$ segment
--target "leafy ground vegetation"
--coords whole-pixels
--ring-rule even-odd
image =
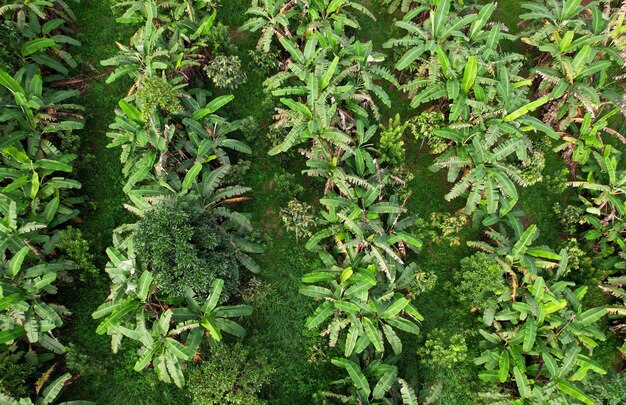
[[[621,156],[626,142],[626,6],[621,2],[568,0],[480,2],[449,0],[277,0],[121,1],[1,0],[0,5],[0,207],[0,403],[225,404],[292,403],[407,404],[626,404],[625,288],[626,174]]]

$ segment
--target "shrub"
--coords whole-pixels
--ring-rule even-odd
[[[253,145],[260,139],[260,135],[263,131],[258,121],[253,116],[249,116],[241,120],[240,132],[243,134],[243,140],[249,145]]]
[[[554,211],[559,219],[562,226],[565,231],[571,234],[576,234],[579,227],[585,223],[585,218],[584,220],[585,213],[584,208],[574,205],[569,205],[564,208],[557,202],[554,207]]]
[[[392,166],[400,166],[404,164],[405,158],[404,141],[400,140],[408,127],[408,123],[401,124],[400,114],[396,114],[395,118],[390,118],[387,127],[381,125],[382,132],[380,139],[380,158],[381,162],[386,163]]]
[[[240,184],[245,183],[246,176],[249,171],[251,167],[251,161],[247,160],[239,160],[236,164],[232,165],[228,173],[224,178],[223,183],[226,184]]]
[[[253,357],[247,348],[238,343],[233,346],[221,345],[210,351],[206,360],[199,362],[189,371],[188,388],[194,404],[201,405],[222,404],[239,404],[248,405],[265,403],[257,397],[263,386],[268,383],[274,371],[268,364],[268,360],[266,356]]]
[[[144,217],[139,223],[135,237],[137,257],[153,271],[158,279],[162,293],[177,297],[182,297],[187,289],[191,289],[200,296],[208,296],[211,285],[217,277],[225,280],[220,302],[225,302],[239,290],[239,267],[235,257],[236,251],[228,236],[222,232],[215,219],[210,212],[190,201],[180,199],[165,201],[154,209],[147,211]]]
[[[420,356],[424,357],[423,361],[431,368],[452,368],[455,364],[463,361],[467,356],[467,347],[465,337],[459,333],[452,334],[451,331],[445,331],[441,329],[434,329],[430,334],[423,347],[419,348],[417,352]]]
[[[15,72],[20,67],[20,40],[19,31],[15,24],[11,22],[6,21],[0,24],[0,69],[4,70],[11,73]]]
[[[287,207],[280,210],[280,214],[283,224],[287,230],[295,233],[296,241],[297,241],[302,237],[310,237],[312,234],[311,230],[316,224],[315,216],[312,212],[312,208],[307,204],[294,199],[289,202]]]
[[[565,245],[566,252],[568,259],[568,268],[567,272],[571,278],[581,283],[600,284],[606,275],[605,271],[594,260],[585,250],[575,238],[569,238]]]
[[[254,50],[249,50],[249,55],[251,59],[251,64],[254,70],[262,76],[268,76],[274,74],[278,68],[280,64],[280,60],[281,54],[276,50],[272,50],[269,52],[261,52]]]
[[[508,287],[504,284],[503,277],[503,270],[489,255],[480,252],[461,260],[461,271],[457,276],[457,295],[460,302],[468,306],[481,310],[497,307],[497,297],[506,291]]]
[[[230,31],[229,27],[220,22],[219,22],[213,26],[204,40],[208,47],[216,54],[232,54],[237,52],[237,46],[233,42],[229,31]]]
[[[522,161],[518,168],[520,175],[528,187],[529,186],[536,184],[543,180],[542,170],[543,171],[545,167],[545,158],[543,152],[535,150]]]
[[[137,97],[141,100],[142,112],[144,119],[148,120],[155,110],[164,112],[167,114],[173,114],[181,112],[183,110],[178,97],[178,92],[172,84],[165,79],[157,77],[148,77],[142,80],[142,86],[137,92]]]
[[[298,197],[303,193],[304,187],[300,183],[296,181],[296,175],[285,171],[274,173],[273,180],[273,184],[272,189],[275,196],[279,201],[282,204]]]
[[[234,56],[218,55],[205,66],[204,69],[208,78],[212,80],[215,86],[219,88],[232,90],[236,88],[246,80],[246,75],[242,68],[241,62],[238,56]]]
[[[432,212],[429,221],[419,218],[415,221],[419,230],[418,233],[426,240],[432,241],[436,244],[448,244],[451,246],[459,246],[461,242],[459,233],[468,221],[468,217],[463,214],[454,215],[449,213],[441,212]]]

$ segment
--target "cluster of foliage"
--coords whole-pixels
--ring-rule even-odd
[[[445,139],[440,138],[436,136],[435,131],[441,129],[445,124],[445,115],[440,111],[425,111],[409,120],[409,128],[415,139],[422,142],[426,142],[431,154],[440,154],[444,152],[447,147],[447,143]]]
[[[379,126],[370,122],[379,117],[377,100],[389,106],[390,98],[377,82],[384,80],[396,85],[395,77],[379,64],[384,60],[383,55],[373,52],[372,42],[363,43],[350,36],[359,28],[354,12],[372,17],[370,12],[356,1],[329,1],[311,2],[264,1],[254,5],[248,12],[254,16],[243,28],[262,32],[258,45],[259,51],[269,51],[274,38],[278,39],[281,52],[287,60],[285,69],[266,81],[266,90],[279,99],[281,106],[277,108],[275,128],[283,130],[284,138],[269,152],[273,156],[306,142],[307,174],[325,181],[317,231],[306,244],[307,249],[319,254],[324,267],[303,276],[301,293],[321,303],[305,323],[308,329],[322,329],[322,336],[328,336],[330,348],[340,347],[343,357],[333,357],[332,363],[346,372],[348,377],[337,382],[337,389],[322,394],[345,402],[376,403],[383,401],[402,403],[416,403],[415,388],[399,375],[401,370],[394,360],[404,351],[400,333],[418,334],[421,315],[412,303],[416,290],[417,266],[403,262],[407,251],[419,248],[421,244],[408,229],[415,219],[404,215],[407,197],[402,200],[396,196],[398,181],[389,169],[382,167],[371,140]],[[392,122],[393,138],[407,127],[398,131]]]
[[[416,218],[416,227],[421,238],[435,244],[447,244],[451,246],[460,246],[461,240],[459,233],[464,226],[468,223],[468,216],[462,213],[458,213],[455,215],[442,212],[433,212],[428,220],[420,218]]]
[[[62,80],[76,64],[69,47],[81,45],[73,37],[74,16],[67,5],[60,1],[8,1],[0,6],[0,24],[3,41],[0,53],[3,57],[0,72],[0,184],[0,323],[0,352],[2,375],[0,382],[0,402],[10,404],[52,404],[71,378],[70,374],[56,375],[54,363],[55,355],[66,353],[66,348],[57,333],[70,311],[53,301],[61,283],[72,281],[71,274],[80,266],[63,256],[61,245],[68,225],[79,213],[77,207],[81,201],[73,192],[82,186],[73,177],[75,154],[62,148],[62,140],[73,131],[83,128],[82,108],[71,101],[79,93],[51,83]]]
[[[508,290],[503,278],[504,270],[486,254],[481,251],[471,256],[462,259],[460,263],[461,267],[460,271],[457,276],[457,286],[456,291],[459,301],[473,310],[485,310],[497,307],[498,297]]]
[[[152,365],[160,380],[180,386],[185,384],[184,369],[188,361],[194,359],[203,342],[221,342],[223,333],[243,337],[246,330],[232,319],[252,314],[252,308],[246,305],[223,305],[234,300],[239,291],[241,268],[257,273],[259,267],[248,254],[260,252],[261,247],[249,241],[250,223],[246,215],[230,209],[231,205],[244,200],[249,188],[227,182],[229,174],[236,166],[228,151],[250,154],[250,147],[229,136],[240,127],[241,122],[231,122],[215,113],[235,98],[231,94],[210,99],[202,64],[211,58],[214,47],[216,10],[204,1],[193,5],[142,0],[117,4],[125,9],[118,22],[137,26],[137,31],[131,38],[129,46],[118,44],[119,54],[101,63],[117,67],[106,81],[110,83],[124,76],[133,79],[133,85],[125,98],[120,100],[115,120],[110,126],[111,147],[121,148],[125,192],[129,200],[126,208],[141,218],[137,223],[124,225],[114,231],[113,244],[107,251],[109,258],[106,270],[111,279],[111,294],[92,316],[102,320],[95,332],[111,335],[113,352],[117,352],[123,339],[127,338],[139,344],[138,357],[134,369],[139,372]]]
[[[380,159],[381,163],[385,163],[391,166],[402,166],[405,161],[405,153],[404,142],[402,139],[408,127],[408,122],[401,122],[400,115],[396,114],[395,118],[390,118],[387,126],[381,126],[379,151],[380,149]]]
[[[238,291],[239,283],[239,268],[235,257],[236,249],[221,232],[210,212],[195,204],[184,199],[174,199],[165,201],[153,210],[149,210],[138,223],[135,239],[135,246],[138,260],[149,264],[161,288],[163,294],[173,297],[184,297],[186,291],[190,289],[202,296],[207,295],[213,282],[218,278],[224,280],[221,300],[226,301]]]
[[[307,238],[312,236],[312,230],[317,222],[313,212],[312,206],[294,199],[288,202],[287,207],[280,210],[281,220],[285,228],[289,231],[294,232],[297,243],[301,237],[305,237]]]
[[[273,371],[268,364],[268,357],[253,357],[248,349],[240,343],[230,347],[222,344],[210,353],[207,360],[199,363],[190,369],[189,384],[189,390],[193,403],[210,405],[217,404],[248,404],[255,405],[265,403],[257,397],[263,386],[268,383]]]
[[[445,331],[441,329],[435,329],[429,333],[429,336],[424,345],[417,350],[418,355],[420,355],[429,366],[433,368],[450,368],[454,367],[456,363],[463,361],[467,355],[467,347],[465,337],[460,333],[450,333],[450,331]]]
[[[205,66],[204,69],[208,78],[212,80],[214,85],[219,88],[230,89],[234,89],[244,82],[246,78],[245,74],[242,70],[241,66],[241,62],[237,56],[232,56],[218,55]]]

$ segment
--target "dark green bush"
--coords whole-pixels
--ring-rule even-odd
[[[24,352],[18,351],[14,346],[8,348],[0,353],[0,393],[16,398],[28,396],[31,394],[27,380],[35,371],[35,367],[24,360]]]
[[[7,71],[12,75],[20,66],[20,40],[19,31],[15,24],[11,22],[0,23],[0,69]]]
[[[198,363],[189,371],[188,388],[193,404],[201,405],[220,404],[236,404],[249,405],[265,403],[257,397],[264,384],[268,383],[273,370],[268,364],[268,359],[264,356],[252,356],[247,348],[238,343],[233,346],[221,345],[207,353],[206,360]]]
[[[596,404],[617,405],[626,404],[626,374],[612,371],[603,376],[596,374],[590,379],[586,388],[586,393],[592,398],[593,398]]]
[[[461,270],[457,276],[456,285],[456,289],[458,298],[463,304],[479,310],[483,310],[489,308],[495,308],[497,305],[497,296],[506,291],[507,287],[504,283],[503,276],[503,270],[496,262],[485,253],[480,252],[461,260]]]
[[[211,285],[216,278],[224,279],[224,287],[221,297],[223,303],[240,290],[239,266],[235,256],[236,251],[228,235],[223,232],[210,212],[190,201],[182,199],[167,200],[147,213],[138,224],[135,240],[138,258],[152,270],[160,282],[161,292],[172,297],[182,297],[187,289],[191,289],[202,297],[208,296]]]

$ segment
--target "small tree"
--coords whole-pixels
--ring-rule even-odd
[[[221,297],[222,302],[226,301],[239,290],[239,266],[235,257],[236,250],[228,235],[221,230],[212,214],[194,203],[182,198],[171,200],[165,200],[155,208],[147,211],[144,217],[138,224],[135,240],[138,258],[153,271],[159,282],[162,294],[182,297],[189,288],[201,296],[207,295],[214,280],[221,277],[226,283]]]

